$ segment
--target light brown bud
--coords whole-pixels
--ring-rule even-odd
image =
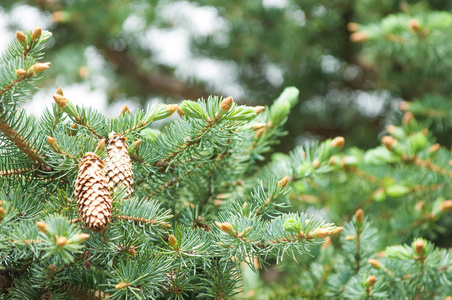
[[[359,24],[354,22],[349,22],[347,25],[347,27],[348,31],[353,32],[355,32],[359,30]]]
[[[171,234],[168,239],[170,246],[174,248],[176,246],[177,242],[177,241],[176,237],[172,234]]]
[[[36,223],[36,224],[38,228],[39,231],[43,233],[46,233],[47,231],[47,229],[48,225],[44,222],[39,221],[37,222]]]
[[[345,141],[346,140],[342,137],[337,137],[333,139],[331,143],[331,146],[334,147],[338,148],[340,150],[343,148]]]
[[[127,113],[130,113],[130,111],[127,105],[126,105],[121,109],[120,114],[121,115],[123,115]]]
[[[228,222],[224,222],[226,223],[222,223],[221,228],[221,230],[227,233],[231,231],[232,229],[232,227],[230,223]]]
[[[419,31],[420,27],[420,26],[419,22],[415,19],[410,19],[409,22],[409,26],[411,30],[415,32]]]
[[[316,169],[320,166],[320,162],[319,159],[315,159],[312,164],[312,166]]]
[[[32,31],[32,40],[36,40],[40,38],[41,36],[42,31],[40,27],[36,28]]]
[[[222,230],[222,223],[216,221],[214,222],[217,228],[221,230]]]
[[[0,207],[0,219],[1,221],[4,217],[6,213],[5,209],[2,207]]]
[[[377,279],[376,278],[375,276],[371,275],[369,275],[367,281],[368,285],[371,287],[375,284]]]
[[[138,147],[139,147],[142,142],[142,139],[140,139],[138,140],[133,143],[136,150]]]
[[[367,33],[358,31],[350,35],[350,40],[353,42],[363,42],[367,41],[369,37]]]
[[[178,106],[177,109],[177,111],[180,117],[184,116],[185,114],[183,110]]]
[[[418,240],[415,242],[414,249],[415,247],[415,252],[419,255],[421,255],[423,251],[425,246],[425,242],[422,240]]]
[[[413,114],[411,112],[407,112],[403,115],[402,120],[402,124],[406,125],[407,124],[413,120],[414,118]]]
[[[16,75],[21,78],[22,77],[26,75],[27,75],[27,71],[23,69],[19,69],[17,70],[16,71]]]
[[[234,101],[232,97],[228,97],[223,100],[222,101],[220,105],[221,109],[224,111],[228,111],[231,107]]]
[[[59,87],[56,92],[56,94],[63,96],[64,96],[63,93],[62,89],[63,88]]]
[[[88,239],[90,236],[89,234],[85,233],[80,233],[82,234],[78,234],[77,237],[79,241],[79,243],[81,243]]]
[[[170,104],[168,105],[164,105],[166,106],[166,110],[170,112],[169,115],[169,116],[173,114],[177,109],[178,105],[176,104]]]
[[[88,67],[86,66],[81,66],[78,71],[80,78],[84,78],[83,79],[89,76],[90,71]]]
[[[409,102],[405,101],[403,101],[399,103],[398,106],[399,110],[403,111],[407,111],[409,107]]]
[[[381,143],[389,150],[391,151],[393,147],[397,144],[397,140],[392,137],[393,136],[383,136],[381,139]]]
[[[278,187],[280,187],[285,188],[288,182],[288,178],[289,180],[288,176],[285,176],[282,180],[278,182]]]
[[[393,125],[387,125],[385,128],[386,132],[388,132],[390,134],[394,133],[396,129],[397,128]]]
[[[135,246],[130,246],[128,250],[128,253],[134,256],[136,256],[137,253],[136,250]]]
[[[27,38],[25,34],[23,32],[19,31],[17,31],[16,34],[16,40],[22,44],[26,43],[27,42]]]
[[[60,152],[58,145],[56,141],[53,137],[49,136],[47,136],[47,141],[50,147],[56,152]]]
[[[62,109],[63,109],[67,106],[67,102],[70,101],[63,96],[64,95],[57,94],[53,94],[52,96],[54,99],[57,105]]]
[[[342,232],[343,228],[344,227],[335,227],[334,229],[330,230],[330,235],[338,234],[338,233]]]
[[[440,209],[441,211],[446,212],[450,211],[452,208],[452,200],[447,200],[442,203],[441,202]]]
[[[49,68],[51,63],[49,62],[45,62],[47,63],[38,63],[34,64],[31,68],[35,73],[40,73],[44,71]]]
[[[428,153],[433,153],[439,150],[440,150],[441,146],[441,145],[437,143],[429,147],[428,151],[430,152]]]
[[[56,240],[57,245],[61,247],[67,244],[67,238],[63,236],[58,236]]]
[[[317,238],[323,238],[329,235],[329,231],[327,229],[321,228],[316,231],[315,236]]]
[[[425,136],[427,136],[429,132],[427,128],[425,128],[421,130],[421,133]]]
[[[415,204],[415,210],[422,210],[424,206],[424,201],[422,200],[418,202]]]
[[[345,236],[345,240],[350,241],[352,241],[356,239],[356,236],[354,235],[347,235],[349,236]]]
[[[255,107],[254,108],[254,109],[257,115],[258,115],[266,108],[263,106],[257,106]]]
[[[362,222],[364,218],[363,210],[362,209],[358,209],[355,213],[355,218],[357,222]]]
[[[266,125],[266,123],[258,123],[253,126],[253,130],[258,130],[264,128]]]
[[[372,267],[376,269],[380,269],[380,262],[378,260],[374,259],[369,259],[368,262],[371,266],[372,264]]]
[[[95,150],[96,151],[101,150],[99,149],[104,149],[105,147],[106,141],[105,139],[101,139],[97,144]]]
[[[121,282],[119,283],[114,287],[119,290],[122,289],[127,288],[129,285],[130,284],[125,282]]]

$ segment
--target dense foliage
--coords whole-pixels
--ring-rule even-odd
[[[56,34],[39,30],[18,32],[0,60],[0,299],[196,299],[227,299],[245,297],[251,299],[446,299],[452,296],[452,254],[448,240],[452,224],[450,126],[452,108],[449,104],[452,28],[452,14],[430,9],[451,9],[443,2],[354,1],[287,1],[286,7],[267,7],[260,1],[204,1],[194,6],[216,6],[219,18],[228,21],[228,44],[236,47],[224,47],[216,32],[200,38],[195,36],[192,45],[195,53],[237,62],[237,77],[251,100],[275,98],[280,86],[289,83],[301,89],[301,105],[298,88],[289,86],[268,107],[240,105],[230,97],[207,96],[211,85],[198,82],[197,87],[171,78],[176,70],[157,65],[140,41],[142,32],[126,32],[122,24],[132,15],[140,16],[150,24],[167,27],[159,11],[181,1],[135,2],[120,11],[115,5],[103,7],[101,1],[80,1],[67,5],[59,1],[37,1],[41,9],[51,11]],[[86,155],[107,161],[112,131],[127,139],[126,157],[132,160],[134,183],[122,182],[104,198],[112,204],[108,228],[99,233],[91,230],[80,211],[91,204],[79,204],[90,197],[73,191],[94,189],[86,182],[102,180],[85,170]],[[102,72],[109,80],[109,97],[113,100],[128,97],[146,99],[152,92],[187,99],[177,104],[155,104],[134,112],[125,107],[111,119],[95,109],[75,105],[54,82],[96,81],[84,54],[88,45],[93,45],[118,73]],[[311,140],[295,147],[288,154],[271,152],[285,134],[284,124],[293,132],[303,127],[328,138],[338,132],[346,138],[338,137],[320,142]],[[38,119],[23,110],[32,96],[37,79],[54,89],[48,96],[49,107]],[[264,72],[273,63],[279,66],[285,79],[275,86]],[[42,62],[45,43],[52,45],[52,52]],[[126,175],[120,166],[112,172]],[[359,125],[371,122],[373,126],[362,129]],[[7,0],[4,8],[15,8]],[[92,14],[106,8],[108,13]],[[303,125],[297,116],[300,107]],[[80,37],[86,44],[74,43]],[[375,103],[362,102],[370,97]]]

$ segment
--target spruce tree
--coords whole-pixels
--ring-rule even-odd
[[[48,97],[52,104],[38,120],[19,107],[29,99],[36,80],[45,74],[51,63],[42,62],[44,46],[51,33],[37,29],[24,33],[19,31],[0,60],[0,128],[1,132],[0,181],[0,296],[5,299],[229,299],[242,296],[250,298],[409,299],[443,299],[451,295],[452,252],[435,246],[430,240],[450,227],[452,159],[450,151],[437,143],[428,125],[436,126],[451,113],[443,107],[433,107],[429,114],[428,101],[402,102],[399,108],[405,112],[402,122],[387,126],[381,137],[381,145],[367,151],[351,147],[342,152],[345,141],[342,137],[295,147],[289,154],[274,153],[266,165],[259,163],[285,133],[283,127],[300,96],[297,88],[289,87],[268,107],[239,105],[230,97],[211,96],[206,99],[182,101],[179,105],[158,104],[132,113],[126,107],[112,119],[93,109],[74,105],[60,89]],[[371,42],[387,35],[377,28],[386,28],[385,19],[381,24],[359,25],[351,40],[367,43],[370,52],[381,44]],[[426,35],[413,21],[402,16],[390,16],[409,34]],[[177,111],[179,118],[159,130],[149,128],[150,124],[169,117]],[[276,273],[283,274],[273,281],[264,278]],[[396,47],[400,51],[410,52],[412,48]],[[396,36],[388,42],[398,43],[401,39]]]

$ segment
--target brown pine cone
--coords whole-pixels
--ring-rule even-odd
[[[134,176],[133,172],[132,163],[128,152],[126,142],[125,144],[126,138],[112,131],[109,135],[109,139],[107,143],[107,157],[105,160],[105,165],[104,169],[107,177],[109,186],[113,189],[117,187],[120,182],[125,185],[128,189],[126,193],[127,198],[133,193],[133,188]]]
[[[88,152],[83,157],[79,164],[79,169],[77,178],[75,184],[75,193],[78,211],[85,226],[94,232],[103,232],[108,226],[111,220],[111,206],[112,201],[110,195],[110,190],[108,186],[108,182],[103,170],[103,163],[99,156],[92,152]]]

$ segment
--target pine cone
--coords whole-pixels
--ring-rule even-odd
[[[109,139],[107,145],[107,157],[105,160],[105,165],[104,169],[107,177],[109,186],[113,188],[113,189],[117,187],[120,181],[124,185],[129,188],[126,193],[127,197],[133,193],[133,187],[134,177],[131,160],[129,154],[127,150],[127,146],[125,142],[126,138],[112,131],[109,135]]]
[[[111,206],[112,201],[110,195],[110,190],[108,186],[108,182],[103,170],[103,163],[99,156],[92,152],[88,152],[83,157],[79,164],[79,170],[75,185],[75,193],[78,211],[86,227],[87,227],[94,232],[102,232],[107,228],[111,220]]]

